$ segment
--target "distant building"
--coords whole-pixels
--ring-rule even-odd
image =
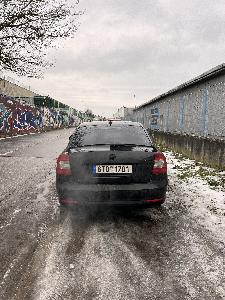
[[[29,89],[31,88],[20,83],[12,78],[8,76],[7,77],[3,76],[0,72],[0,94],[3,95],[13,97],[20,102],[25,102],[29,104],[29,105],[33,105],[34,103],[33,98],[37,94]]]
[[[113,114],[113,118],[117,119],[126,120],[131,120],[132,118],[133,112],[133,108],[129,108],[124,106],[120,108],[118,108],[117,112]]]

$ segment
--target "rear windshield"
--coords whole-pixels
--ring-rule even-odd
[[[77,130],[70,140],[69,147],[80,147],[90,145],[99,145],[97,144],[106,145],[104,144],[111,145],[122,145],[126,144],[139,145],[151,146],[152,144],[151,140],[142,127],[126,126],[115,126],[101,127],[90,126],[86,127],[82,127]]]

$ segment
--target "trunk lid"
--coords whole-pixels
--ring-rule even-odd
[[[70,165],[74,181],[81,183],[106,184],[114,184],[137,183],[145,183],[150,181],[151,177],[151,172],[154,162],[154,148],[150,147],[118,145],[104,145],[100,146],[85,147],[74,149],[70,149]],[[125,173],[121,174],[97,174],[93,172],[95,165],[132,165],[132,174]]]

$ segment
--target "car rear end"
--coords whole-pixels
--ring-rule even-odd
[[[125,122],[103,122],[98,125],[91,123],[85,126],[81,126],[71,138],[68,146],[65,152],[60,155],[57,161],[57,189],[59,196],[59,200],[61,204],[90,206],[94,205],[117,206],[134,206],[145,207],[163,203],[165,199],[167,184],[167,168],[165,156],[154,147],[150,138],[144,128],[139,123]]]

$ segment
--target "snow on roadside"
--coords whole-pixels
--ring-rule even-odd
[[[185,207],[198,222],[212,232],[214,236],[221,241],[225,242],[225,191],[224,184],[225,172],[210,168],[194,161],[183,157],[169,151],[165,152],[168,163],[168,167],[169,183],[171,190],[168,194],[168,198],[172,198],[174,192],[176,197],[180,195],[180,204]]]
[[[44,270],[41,270],[34,290],[34,295],[32,299],[40,300],[63,299],[63,295],[68,288],[68,284],[69,280],[65,260],[65,252],[71,236],[71,231],[70,220],[68,217],[63,224],[56,233],[52,232],[53,238],[48,246],[48,254],[45,260],[44,265]],[[38,257],[38,261],[41,259]]]

